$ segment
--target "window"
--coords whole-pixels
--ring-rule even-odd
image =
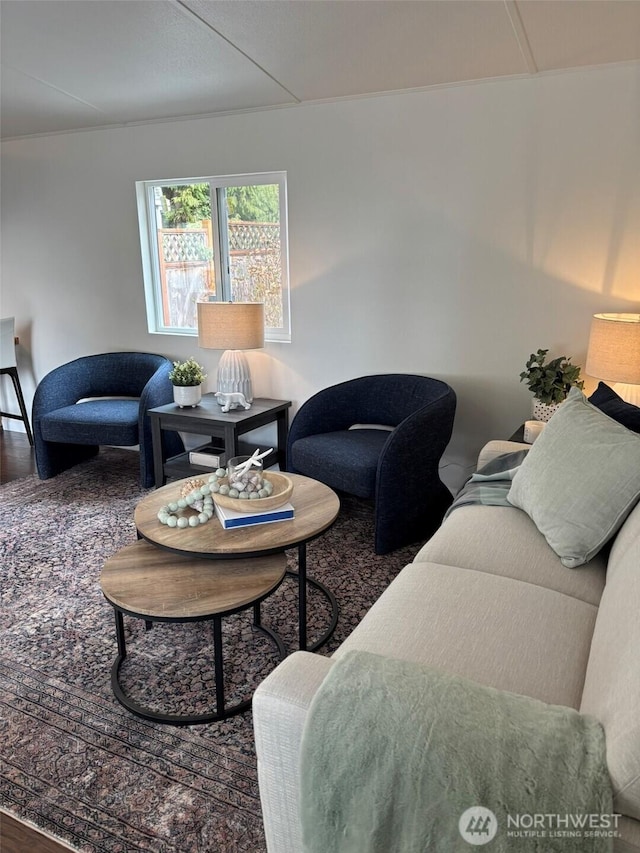
[[[290,341],[290,328],[286,199],[286,173],[277,173],[136,182],[148,326],[151,333],[196,335],[197,331],[196,304],[199,298],[265,303],[265,339],[275,341]]]

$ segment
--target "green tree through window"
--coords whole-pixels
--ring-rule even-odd
[[[180,186],[166,186],[162,187],[163,205],[162,215],[164,227],[186,227],[191,224],[198,224],[205,220],[211,220],[211,192],[209,183],[194,183]],[[277,222],[279,218],[279,198],[278,185],[261,185],[230,187],[226,188],[226,195],[228,215],[229,220],[251,222]]]
[[[268,222],[273,223],[279,221],[279,193],[277,184],[228,187],[226,192],[228,215],[229,219],[248,222]]]

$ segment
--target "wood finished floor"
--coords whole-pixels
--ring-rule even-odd
[[[0,811],[0,853],[67,853],[71,849],[24,824],[5,813]],[[35,472],[35,454],[24,433],[0,429],[0,484],[4,484],[30,475]]]
[[[35,454],[27,439],[26,434],[19,432],[0,429],[0,485],[35,473]]]
[[[4,812],[0,812],[0,852],[5,853],[68,853],[72,849],[33,829],[10,816]]]

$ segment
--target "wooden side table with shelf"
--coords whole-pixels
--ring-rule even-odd
[[[197,473],[211,472],[211,468],[195,465],[189,461],[189,451],[167,459],[162,432],[169,430],[185,433],[207,436],[223,446],[228,459],[241,454],[251,455],[257,446],[239,440],[240,436],[270,423],[277,423],[277,440],[273,452],[263,460],[265,469],[277,463],[284,469],[288,427],[288,411],[292,401],[264,398],[255,398],[249,410],[240,408],[223,413],[213,392],[204,395],[199,405],[193,408],[181,408],[174,403],[150,409],[149,414],[151,422],[155,482],[156,488],[164,485],[168,479],[178,479],[191,476]]]

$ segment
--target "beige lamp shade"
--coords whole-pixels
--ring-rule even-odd
[[[264,346],[264,303],[230,302],[197,302],[198,326],[198,342],[200,347],[225,350],[240,350],[260,348]]]
[[[595,314],[592,321],[586,365],[586,372],[591,376],[605,381],[635,385],[640,385],[640,314]]]

